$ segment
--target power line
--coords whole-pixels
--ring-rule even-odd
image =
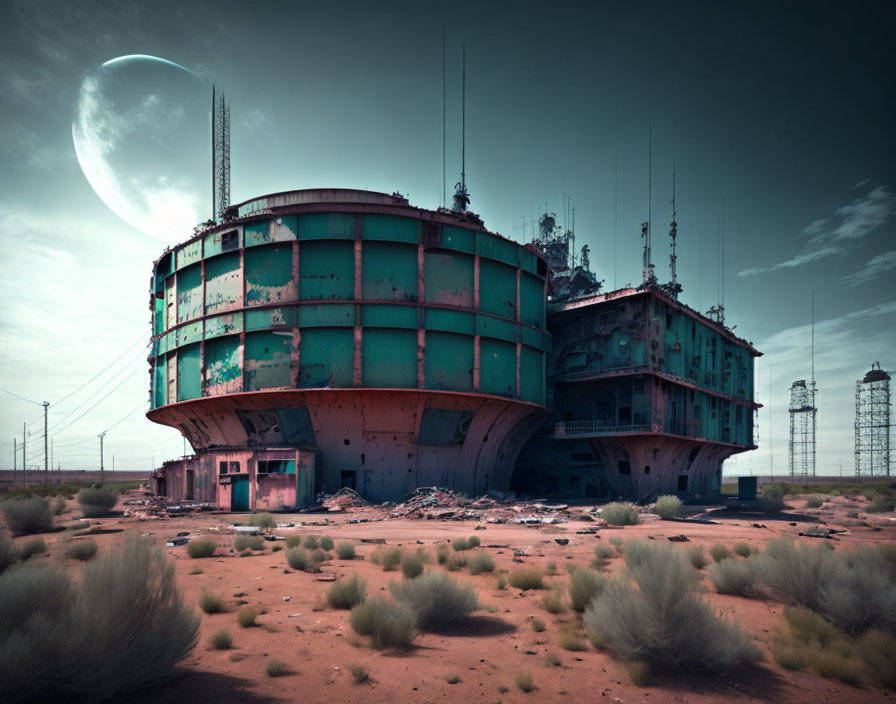
[[[1,388],[0,387],[0,391],[26,402],[36,405],[40,406],[44,405],[40,402],[36,402],[14,393],[5,389]]]
[[[126,382],[132,378],[137,372],[142,371],[138,367],[133,373],[126,377],[118,384],[114,387],[104,396],[92,406],[83,413],[70,422],[62,428],[60,428],[54,433],[54,437],[60,433],[65,428],[69,427],[80,420],[85,416],[110,395],[119,388]]]
[[[105,367],[93,377],[73,391],[54,403],[54,406],[61,403],[90,384],[125,356],[136,344],[145,339],[145,332],[127,347],[123,353]]]

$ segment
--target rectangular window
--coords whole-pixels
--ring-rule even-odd
[[[687,492],[688,488],[688,475],[679,475],[678,479],[677,492]]]
[[[631,475],[631,466],[629,460],[618,460],[618,470],[620,474],[627,475]]]
[[[650,474],[650,465],[645,465],[644,470],[644,474],[646,475]]]
[[[222,462],[219,462],[219,474],[223,475],[227,473],[227,467],[228,463],[224,461],[220,461]]]
[[[221,236],[222,245],[222,251],[229,251],[237,248],[238,244],[238,234],[235,230],[225,233]]]
[[[240,473],[240,463],[237,461],[230,461],[229,464],[229,473],[233,474],[236,473],[236,474]]]

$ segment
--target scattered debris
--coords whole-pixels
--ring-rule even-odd
[[[566,538],[554,538],[554,541],[559,545],[563,546],[568,545],[570,539]]]
[[[690,542],[688,537],[684,535],[676,535],[674,536],[667,536],[667,540],[671,542]]]
[[[364,508],[372,504],[351,488],[343,487],[333,494],[324,496],[321,503],[329,512],[342,512],[349,508]]]

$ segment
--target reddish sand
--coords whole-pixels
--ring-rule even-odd
[[[497,573],[472,576],[464,569],[453,576],[474,585],[485,609],[456,630],[418,636],[411,651],[400,654],[382,653],[365,646],[348,625],[348,612],[321,607],[329,582],[319,581],[321,575],[288,571],[283,551],[272,553],[268,542],[263,554],[242,558],[231,552],[230,524],[246,521],[247,515],[213,515],[205,513],[158,521],[112,518],[95,521],[105,527],[151,533],[160,545],[180,531],[199,533],[217,530],[220,547],[213,558],[189,559],[185,547],[164,548],[175,562],[179,583],[188,602],[195,604],[203,587],[226,596],[229,612],[203,616],[198,645],[176,678],[150,692],[126,699],[135,702],[212,702],[216,704],[276,702],[370,702],[393,701],[436,702],[696,702],[887,702],[894,694],[824,679],[808,669],[794,673],[778,666],[768,652],[770,633],[784,608],[779,602],[718,595],[705,578],[706,596],[716,609],[754,634],[766,655],[760,666],[722,677],[685,671],[657,673],[655,686],[633,686],[624,665],[599,651],[568,652],[556,645],[560,624],[576,620],[572,612],[550,615],[539,605],[545,591],[498,590]],[[524,564],[542,566],[556,562],[558,575],[547,578],[547,584],[567,583],[567,565],[590,563],[594,545],[612,537],[665,539],[681,533],[697,544],[746,542],[759,547],[772,537],[797,534],[819,518],[829,526],[849,529],[838,537],[837,550],[896,539],[896,517],[862,513],[859,521],[845,516],[868,505],[863,498],[836,497],[822,509],[804,509],[805,499],[789,499],[790,513],[778,518],[743,516],[720,518],[717,525],[685,524],[643,515],[641,525],[601,530],[596,536],[575,534],[589,523],[571,522],[553,526],[491,525],[474,533],[475,522],[398,519],[350,525],[351,513],[275,515],[278,522],[330,522],[326,525],[277,529],[279,533],[328,535],[337,540],[384,538],[388,545],[422,545],[434,553],[435,544],[459,536],[477,535],[502,571],[514,568],[513,549],[525,550]],[[353,561],[333,560],[323,565],[324,572],[341,576],[356,573],[367,579],[367,594],[378,594],[401,575],[360,558]],[[256,627],[243,629],[237,623],[238,599],[265,610]],[[216,652],[209,647],[209,637],[221,627],[231,630],[234,649]],[[265,664],[274,657],[286,662],[290,674],[272,679],[265,674]],[[360,663],[369,669],[370,681],[357,685],[347,666]],[[531,673],[536,689],[527,695],[515,687],[518,673]],[[52,558],[58,559],[60,533],[45,535]],[[102,550],[121,535],[94,535]],[[543,620],[548,629],[538,634],[531,627],[531,616]],[[376,545],[359,544],[357,554],[367,559]],[[560,667],[546,664],[545,653],[558,655]],[[622,558],[609,560],[609,572],[622,568]],[[559,546],[554,538],[569,538],[569,545]],[[432,561],[429,569],[444,569]]]

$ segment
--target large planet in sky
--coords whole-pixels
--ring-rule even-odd
[[[138,230],[169,244],[181,241],[191,235],[194,227],[211,216],[211,139],[210,130],[211,86],[187,68],[158,57],[133,54],[109,60],[85,78],[80,89],[72,131],[75,150],[82,170],[97,195],[120,218]]]

